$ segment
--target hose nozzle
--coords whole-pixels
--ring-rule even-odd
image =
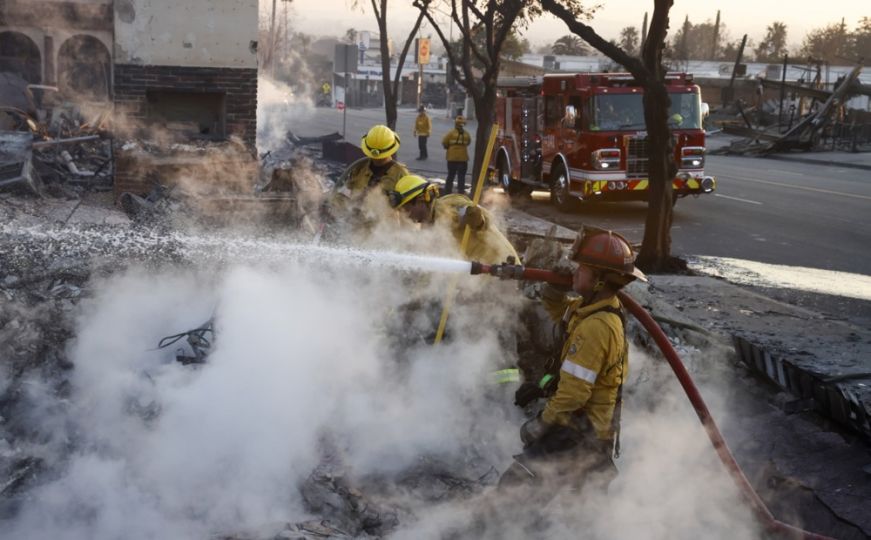
[[[541,281],[564,286],[571,286],[573,277],[569,274],[561,274],[547,270],[531,268],[527,268],[520,264],[517,264],[513,256],[509,256],[506,262],[496,265],[490,265],[473,261],[471,264],[471,275],[486,274],[505,280],[511,279],[516,280]]]

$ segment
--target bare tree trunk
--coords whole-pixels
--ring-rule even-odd
[[[387,35],[387,20],[386,18],[387,0],[380,0],[380,11],[376,4],[376,0],[372,0],[372,5],[375,13],[379,31],[380,58],[382,70],[382,83],[385,105],[386,123],[391,129],[395,129],[397,115],[396,98],[391,81],[389,46]]]
[[[476,118],[478,122],[475,137],[475,151],[473,163],[471,180],[473,190],[476,183],[482,167],[486,167],[489,165],[482,162],[486,152],[486,148],[492,127],[494,118],[496,99],[496,80],[491,84],[485,84],[483,94],[478,98],[474,100]]]
[[[385,105],[386,125],[395,131],[398,115],[397,108],[401,75],[407,53],[424,17],[423,13],[420,13],[406,40],[398,59],[398,63],[394,77],[391,82],[389,46],[389,39],[387,31],[387,0],[370,0],[375,15],[379,30],[379,39],[382,74],[382,83]]]
[[[670,99],[664,79],[665,70],[662,64],[662,55],[669,22],[668,15],[674,0],[656,0],[647,41],[642,52],[642,59],[647,76],[645,83],[644,109],[649,141],[649,173],[648,210],[642,247],[637,259],[637,265],[646,271],[657,272],[670,270],[671,258],[670,253],[671,241],[670,232],[673,216],[673,179],[677,171],[674,159],[671,131],[668,126]]]
[[[670,259],[670,249],[671,245],[670,230],[673,212],[672,203],[673,192],[672,181],[676,172],[671,141],[671,133],[667,125],[670,100],[664,81],[651,80],[645,87],[644,102],[645,119],[648,132],[649,156],[649,172],[648,211],[646,217],[643,242],[636,264],[645,270],[653,272],[666,270]]]

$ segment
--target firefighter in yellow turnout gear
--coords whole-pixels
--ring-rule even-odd
[[[397,181],[410,173],[405,165],[393,159],[400,146],[400,139],[391,129],[383,125],[376,125],[361,139],[361,148],[366,157],[360,159],[351,164],[343,173],[324,207],[324,213],[332,223],[342,223],[351,230],[359,232],[368,230],[387,207],[384,197],[393,190]]]
[[[338,183],[338,189],[351,198],[358,196],[377,186],[386,193],[393,190],[396,183],[400,178],[409,174],[408,170],[405,165],[393,159],[400,146],[400,140],[397,134],[385,125],[376,125],[361,139],[361,148],[366,157],[360,159],[351,164],[343,174]]]
[[[431,119],[426,113],[425,106],[419,106],[419,113],[415,120],[413,135],[418,137],[419,149],[419,153],[418,160],[424,160],[428,159],[428,155],[427,142],[428,138],[431,134],[432,128]]]
[[[419,176],[408,175],[398,181],[393,192],[389,194],[391,205],[396,209],[403,209],[413,221],[448,228],[459,246],[462,240],[466,224],[471,228],[470,238],[464,256],[468,259],[490,264],[498,264],[505,261],[510,256],[519,261],[516,251],[508,240],[494,225],[492,215],[485,209],[476,205],[466,195],[454,194],[439,197],[438,187]]]
[[[581,296],[568,296],[551,287],[543,290],[542,299],[550,316],[560,322],[564,338],[560,356],[554,370],[541,381],[526,382],[518,389],[515,403],[523,407],[537,398],[550,396],[542,412],[522,426],[520,435],[525,449],[500,479],[500,488],[541,483],[548,479],[579,488],[596,475],[606,485],[617,473],[611,456],[619,451],[619,417],[622,388],[628,374],[628,346],[625,334],[625,318],[616,293],[635,278],[646,279],[634,266],[634,255],[628,242],[621,236],[610,231],[583,228],[573,247],[572,258],[579,265],[573,277],[573,291]],[[543,498],[553,497],[553,493],[538,493]]]
[[[471,136],[464,128],[466,122],[464,117],[462,115],[455,117],[455,128],[447,133],[442,140],[443,147],[446,151],[447,169],[447,176],[445,186],[445,193],[450,194],[454,191],[453,187],[455,177],[457,181],[457,193],[464,194],[465,190],[465,176],[467,171],[469,158],[468,151],[468,147],[471,142]]]

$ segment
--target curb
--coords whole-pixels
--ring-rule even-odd
[[[848,163],[830,160],[823,160],[774,154],[770,154],[765,156],[758,156],[764,159],[771,159],[783,161],[788,161],[811,164],[866,170],[871,170],[871,164]]]

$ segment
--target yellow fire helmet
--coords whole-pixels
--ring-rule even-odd
[[[362,139],[361,146],[363,153],[367,156],[374,159],[381,159],[389,157],[396,153],[400,146],[400,139],[396,133],[388,127],[384,125],[374,125]]]
[[[395,185],[394,191],[389,192],[390,205],[397,210],[409,202],[422,195],[428,204],[438,197],[438,186],[417,175],[406,175],[397,181]]]

